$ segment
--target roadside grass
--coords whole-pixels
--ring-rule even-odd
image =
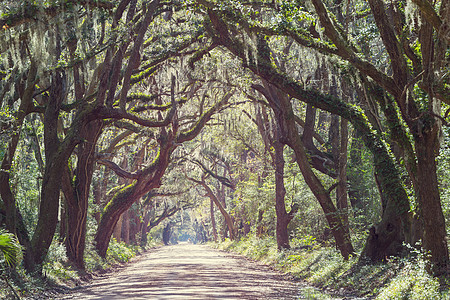
[[[91,279],[93,275],[104,273],[128,262],[134,257],[147,250],[160,244],[155,241],[151,241],[144,247],[127,245],[123,242],[117,242],[114,238],[110,243],[105,260],[98,255],[93,246],[88,246],[85,251],[85,271],[77,271],[69,262],[66,253],[64,245],[55,238],[50,248],[45,262],[42,267],[42,276],[28,274],[20,263],[6,274],[2,269],[0,275],[8,277],[9,287],[4,280],[0,280],[0,299],[18,299],[14,294],[14,290],[19,297],[28,298],[40,295],[40,299],[51,298],[53,292],[60,292],[79,285],[84,281]]]
[[[295,240],[290,244],[292,248],[288,250],[278,251],[275,239],[270,237],[258,238],[253,234],[238,241],[231,241],[227,239],[220,243],[210,243],[212,247],[241,254],[249,258],[256,260],[290,274],[317,288],[313,290],[315,296],[311,299],[329,299],[335,297],[359,297],[365,299],[449,299],[449,278],[439,278],[434,278],[427,273],[427,264],[422,252],[411,248],[409,256],[404,258],[390,259],[385,263],[373,264],[361,262],[357,256],[345,261],[334,247],[320,245],[311,239]],[[302,293],[309,293],[311,289],[306,288]]]

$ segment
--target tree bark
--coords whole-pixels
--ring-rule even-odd
[[[148,225],[150,221],[150,213],[147,211],[144,216],[143,221],[141,224],[141,239],[140,243],[141,247],[147,246],[146,245],[148,241],[148,237],[147,236],[149,231],[148,226]]]
[[[206,183],[204,180],[200,181],[192,178],[188,178],[192,181],[202,186],[206,191],[207,195],[210,199],[218,208],[224,218],[229,232],[229,236],[232,241],[236,238],[236,231],[234,225],[234,223],[231,217],[222,204],[216,196],[212,190]]]
[[[316,109],[312,104],[307,104],[305,121],[303,127],[302,142],[308,154],[310,163],[313,168],[333,178],[337,178],[337,164],[335,160],[337,159],[337,154],[333,153],[331,154],[321,151],[316,147],[314,143],[313,138],[319,136],[315,131],[315,123]],[[332,115],[332,121],[329,129],[330,141],[333,141],[333,136],[339,137],[339,128],[336,128],[333,123],[334,118]]]
[[[355,128],[361,132],[364,142],[373,155],[376,172],[383,175],[380,181],[384,193],[393,210],[389,214],[385,214],[385,218],[393,218],[393,222],[384,222],[384,228],[389,227],[390,231],[397,231],[397,236],[404,239],[408,233],[410,221],[409,210],[409,199],[401,181],[400,175],[381,137],[372,128],[363,114],[337,98],[324,95],[320,93],[305,89],[293,79],[276,69],[270,62],[270,49],[263,43],[259,43],[256,60],[248,60],[243,43],[230,35],[223,20],[212,10],[207,11],[215,31],[213,32],[214,41],[226,47],[234,54],[246,63],[246,67],[281,90],[293,97],[340,116],[350,121]],[[393,91],[398,91],[393,81],[369,66],[367,74],[380,81],[382,86]],[[321,191],[313,189],[319,199],[324,200],[324,211],[329,211],[334,208],[326,206],[327,200],[326,192],[322,186]],[[303,167],[305,180],[313,187],[318,182],[313,173],[309,176],[307,166]],[[301,147],[296,151],[297,161],[301,163],[301,159],[308,158],[302,154]],[[348,48],[343,44],[343,58],[348,59]],[[365,63],[360,60],[355,63],[359,66],[360,62],[365,67]],[[295,144],[289,146],[295,149]],[[274,105],[279,106],[278,100]],[[333,223],[333,218],[328,220]],[[319,181],[317,187],[321,186]],[[406,226],[395,226],[402,224]],[[344,253],[349,252],[347,248]]]
[[[279,250],[286,249],[290,249],[288,229],[288,225],[292,218],[286,211],[285,202],[285,196],[286,192],[284,182],[284,166],[285,164],[283,150],[285,145],[280,142],[279,137],[280,133],[276,134],[277,138],[273,144],[274,149],[275,177],[275,199],[276,221],[276,232],[277,246]]]
[[[130,208],[132,204],[154,188],[160,187],[162,178],[169,164],[171,155],[177,146],[196,137],[212,116],[220,108],[228,101],[233,94],[232,92],[227,93],[224,97],[207,111],[203,113],[194,125],[188,130],[177,133],[178,126],[177,122],[174,118],[176,111],[176,102],[174,98],[174,92],[175,78],[172,76],[172,107],[163,123],[158,123],[161,127],[172,123],[172,131],[161,130],[158,138],[159,148],[158,154],[151,164],[138,172],[135,177],[135,181],[117,192],[105,207],[94,240],[96,245],[96,249],[100,257],[105,257],[114,227],[123,212]],[[118,169],[112,169],[117,173]]]
[[[130,237],[129,239],[130,231],[130,224],[129,209],[122,214],[123,221],[122,223],[122,227],[121,238],[124,243],[129,244],[130,242]]]
[[[350,147],[350,151],[349,172],[348,176],[349,186],[348,194],[351,205],[356,214],[361,215],[364,208],[364,195],[366,195],[366,190],[363,184],[363,173],[359,170],[363,162],[362,157],[363,142],[358,131],[354,130]]]
[[[32,98],[35,88],[37,69],[36,65],[33,61],[27,75],[26,86],[23,87],[24,91],[21,96],[21,100],[14,125],[14,132],[9,141],[0,167],[0,198],[4,205],[5,215],[5,221],[6,229],[10,232],[17,235],[20,243],[25,247],[25,252],[24,259],[25,265],[31,265],[33,260],[31,253],[31,243],[30,238],[22,217],[18,208],[16,205],[16,200],[10,185],[10,171],[13,165],[14,158],[17,148],[23,123],[33,106]]]
[[[67,232],[65,238],[65,243],[67,255],[72,264],[81,270],[84,270],[84,257],[86,234],[86,228],[89,193],[95,165],[95,149],[98,139],[103,128],[103,120],[89,122],[81,132],[84,142],[80,143],[78,147],[77,158],[77,166],[74,172],[75,181],[71,184],[71,179],[65,180],[66,184],[63,183],[63,190],[65,195],[66,203]],[[69,172],[68,176],[71,176]]]
[[[33,264],[25,266],[29,271],[33,271],[37,267],[40,272],[42,262],[46,256],[54,235],[58,221],[60,192],[61,184],[61,169],[64,170],[75,143],[62,145],[59,139],[57,131],[59,113],[64,97],[65,92],[63,89],[65,85],[65,79],[62,73],[56,72],[52,78],[52,83],[50,91],[50,98],[47,102],[47,106],[44,115],[44,137],[46,164],[43,176],[39,214],[37,225],[31,242],[32,246],[32,250]]]
[[[438,135],[438,126],[434,125],[431,131],[423,132],[422,136],[415,136],[415,147],[417,155],[417,169],[418,199],[418,210],[420,219],[423,221],[423,248],[430,252],[433,265],[433,271],[436,275],[445,273],[449,264],[449,257],[448,248],[446,240],[445,219],[442,211],[437,174],[435,157],[439,146]]]
[[[136,182],[135,182],[123,188],[118,192],[115,195],[105,208],[100,221],[95,238],[96,249],[101,258],[105,258],[109,243],[110,239],[117,224],[123,212],[127,210],[137,198],[143,195],[138,194],[137,191]]]
[[[121,242],[122,240],[122,236],[123,220],[123,216],[120,216],[115,226],[114,227],[113,233],[113,237],[117,242]]]
[[[160,186],[161,184],[161,179],[164,174],[169,162],[171,154],[175,148],[173,140],[168,140],[167,137],[160,137],[160,148],[157,156],[154,160],[151,165],[143,169],[136,181],[118,191],[106,206],[103,212],[99,226],[95,237],[96,249],[100,256],[104,258],[108,247],[110,238],[117,223],[120,217],[126,210],[130,208],[132,204],[151,190]]]
[[[329,194],[325,189],[320,181],[312,170],[303,144],[295,123],[294,115],[291,104],[288,98],[284,93],[277,89],[271,84],[265,83],[267,93],[270,97],[266,97],[273,110],[282,133],[282,138],[286,144],[294,150],[296,156],[296,160],[299,167],[307,184],[315,196],[322,208],[336,242],[337,247],[340,251],[343,257],[347,259],[355,253],[350,239],[350,235],[336,209]]]
[[[257,237],[262,237],[265,232],[263,222],[264,211],[265,212],[263,209],[259,209],[258,211],[257,226]]]
[[[167,224],[164,228],[162,234],[163,243],[166,245],[169,245],[170,241],[170,239],[172,232],[171,225],[172,224],[168,223]]]
[[[214,238],[214,242],[218,242],[218,236],[216,226],[215,216],[214,213],[214,203],[212,199],[210,201],[210,214],[212,229],[213,236]]]
[[[137,214],[137,212],[133,209],[129,209],[128,214],[129,212],[129,228],[130,226],[129,233],[129,243],[132,245],[137,245],[137,242],[136,237],[140,230],[141,223],[140,222],[140,218]]]
[[[341,216],[343,220],[344,226],[346,227],[345,231],[349,232],[348,202],[347,189],[347,162],[348,140],[348,121],[344,119],[340,119],[340,144],[338,158],[338,185],[336,190],[337,202],[337,207]]]
[[[288,229],[288,225],[292,218],[292,214],[286,212],[285,197],[286,192],[284,182],[284,170],[285,162],[283,153],[285,144],[282,142],[283,136],[278,119],[274,120],[274,124],[272,130],[270,128],[267,114],[264,107],[261,107],[261,112],[262,116],[258,114],[255,122],[265,145],[265,152],[270,154],[273,163],[275,167],[275,201],[276,223],[276,232],[277,246],[279,250],[290,248]],[[308,143],[311,149],[315,149],[313,142],[314,124],[315,114],[315,110],[312,106],[307,109],[308,111],[304,126],[304,130],[302,139]],[[263,211],[260,209],[258,221],[258,227],[260,230]]]
[[[98,180],[94,185],[93,189],[94,195],[94,202],[97,206],[98,210],[94,215],[97,222],[97,225],[100,221],[101,217],[101,209],[103,209],[104,204],[103,202],[106,197],[108,185],[110,169],[105,166],[104,169],[102,179],[98,179]]]

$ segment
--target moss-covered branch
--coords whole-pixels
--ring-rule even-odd
[[[378,132],[372,128],[369,122],[361,109],[344,102],[337,98],[329,95],[325,95],[316,91],[304,89],[302,85],[284,73],[278,70],[276,66],[264,58],[267,55],[263,55],[264,51],[270,51],[262,47],[258,50],[257,57],[253,59],[247,59],[246,46],[240,41],[231,37],[223,21],[213,10],[207,10],[214,28],[213,38],[219,43],[228,48],[231,52],[242,60],[249,69],[278,88],[295,98],[331,113],[338,115],[352,123],[353,126],[363,134],[364,141],[369,150],[373,153],[375,166],[376,170],[384,175],[380,183],[385,193],[392,202],[392,204],[398,207],[396,210],[399,215],[406,213],[409,209],[409,199],[403,186],[400,174],[389,151],[387,146]]]
[[[233,91],[230,91],[223,97],[221,101],[218,102],[200,117],[200,118],[192,128],[186,131],[180,132],[176,138],[176,142],[178,143],[182,143],[186,141],[192,140],[194,138],[199,134],[202,129],[210,119],[214,113],[218,111],[223,105],[225,105],[234,93]]]
[[[104,165],[112,170],[119,176],[124,178],[133,179],[138,179],[140,175],[140,173],[139,171],[135,172],[129,172],[123,169],[119,166],[113,162],[108,160],[97,160],[98,163]]]
[[[131,79],[130,83],[133,84],[137,83],[150,76],[159,68],[159,64],[174,56],[178,56],[183,50],[187,48],[195,42],[198,41],[199,37],[204,31],[197,31],[194,36],[182,42],[171,49],[169,49],[158,56],[140,68],[139,72],[133,75]]]
[[[172,108],[173,104],[172,103],[162,104],[164,105],[151,104],[134,107],[131,112],[138,113],[146,111],[165,111],[171,108]],[[187,102],[187,99],[182,99],[179,101],[177,101],[177,104],[183,104]]]
[[[120,109],[112,108],[102,107],[98,109],[97,115],[93,116],[95,118],[109,119],[108,118],[120,120],[121,119],[126,119],[134,122],[140,125],[147,127],[163,127],[169,125],[173,114],[173,109],[170,110],[164,119],[160,121],[158,120],[145,119],[141,118],[135,114],[124,111]],[[176,106],[171,107],[174,108]]]
[[[412,2],[416,4],[419,8],[425,18],[435,29],[435,30],[439,32],[441,27],[442,21],[438,15],[435,11],[433,7],[428,0],[412,0]]]

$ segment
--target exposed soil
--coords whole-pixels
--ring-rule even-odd
[[[238,256],[204,246],[184,243],[176,245],[161,247],[145,253],[138,261],[131,263],[116,273],[108,274],[104,277],[95,279],[89,284],[70,294],[63,295],[62,299],[306,299],[300,293],[301,286],[287,276],[268,267]]]

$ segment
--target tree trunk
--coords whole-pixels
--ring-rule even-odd
[[[81,134],[84,141],[78,145],[77,162],[77,166],[74,172],[75,181],[71,184],[63,184],[63,190],[65,193],[66,204],[67,230],[65,241],[67,255],[70,261],[80,270],[84,270],[84,255],[86,239],[86,228],[88,204],[90,188],[95,165],[95,149],[98,139],[103,128],[103,121],[93,121],[86,125]]]
[[[224,217],[226,225],[228,229],[230,239],[233,240],[236,238],[236,230],[234,226],[234,223],[232,218],[226,210],[224,206],[205,181],[205,177],[202,177],[202,180],[195,180],[197,179],[186,177],[190,180],[200,185],[205,189],[206,193],[206,194],[210,199],[218,208],[223,217]]]
[[[286,192],[284,182],[284,164],[285,166],[284,156],[283,152],[284,146],[279,140],[280,134],[279,132],[275,133],[276,139],[273,144],[274,150],[275,176],[276,191],[275,195],[276,223],[276,233],[277,245],[279,250],[286,249],[290,249],[288,229],[288,225],[291,220],[291,216],[287,213],[285,205],[285,196]],[[278,131],[280,129],[275,129]]]
[[[29,271],[33,271],[37,266],[39,271],[46,256],[54,235],[58,221],[60,191],[61,183],[61,170],[64,170],[70,154],[70,147],[63,149],[60,148],[61,144],[58,137],[57,129],[59,112],[64,96],[63,88],[65,79],[61,73],[58,72],[53,75],[50,93],[50,98],[48,101],[44,116],[44,137],[46,164],[43,177],[39,215],[37,225],[33,237],[31,241],[32,249],[33,264],[26,266]]]
[[[13,162],[20,136],[23,123],[33,104],[32,99],[35,88],[35,83],[37,71],[36,63],[32,63],[29,70],[27,79],[23,94],[21,96],[20,104],[14,125],[14,131],[12,136],[8,143],[0,168],[0,198],[3,203],[6,217],[5,220],[6,229],[10,232],[17,235],[20,243],[25,249],[24,261],[25,265],[33,265],[33,259],[31,253],[31,241],[22,217],[19,210],[16,205],[16,200],[10,185],[10,171],[13,165]]]
[[[118,242],[120,242],[122,239],[123,217],[124,216],[120,216],[114,228],[113,233],[113,238]]]
[[[331,120],[329,134],[329,139],[331,143],[333,156],[337,170],[336,170],[338,182],[336,189],[336,207],[341,218],[346,232],[349,232],[348,215],[347,180],[346,170],[348,141],[348,135],[347,122],[339,117],[338,115],[332,115]],[[337,94],[335,85],[332,88],[332,94],[336,95]]]
[[[364,208],[363,195],[366,195],[366,190],[363,184],[363,173],[359,170],[363,162],[362,159],[362,153],[363,143],[359,133],[356,129],[353,133],[349,156],[350,156],[348,180],[349,182],[349,187],[348,194],[351,205],[357,215],[361,215]]]
[[[20,128],[23,122],[19,122],[18,127],[19,132],[14,133],[9,143],[4,157],[2,161],[0,173],[0,194],[2,202],[3,202],[6,215],[5,224],[8,231],[16,235],[16,225],[17,227],[16,216],[17,209],[16,204],[16,200],[10,186],[10,171],[12,167],[15,153],[19,139],[20,133]]]
[[[114,227],[113,236],[117,242],[119,242],[124,241],[123,237],[124,223],[126,216],[126,211],[120,215],[116,225]],[[124,156],[121,161],[120,163],[120,167],[125,170],[127,169],[128,165],[128,157]],[[125,178],[119,177],[118,183],[121,185],[126,185],[130,184],[129,180]],[[127,151],[129,147],[125,147],[125,151]]]
[[[226,203],[224,186],[222,184],[217,190],[217,199],[218,199],[220,204],[222,205],[224,210],[226,211],[227,207]],[[229,233],[229,228],[225,218],[224,217],[224,222],[223,222],[221,230],[222,234],[222,240],[224,240],[229,237],[231,238],[231,233]],[[231,219],[230,217],[231,223],[233,223]]]
[[[291,104],[286,94],[277,89],[271,84],[265,83],[266,95],[269,94],[270,96],[266,97],[273,110],[278,123],[282,132],[282,138],[294,151],[296,156],[296,160],[299,167],[307,184],[315,196],[322,208],[336,242],[336,245],[344,258],[347,259],[355,253],[351,242],[350,235],[338,213],[338,212],[332,201],[330,196],[312,170],[307,155],[296,126],[294,115]]]
[[[337,178],[337,159],[339,152],[339,127],[334,125],[339,123],[337,116],[332,116],[331,123],[329,127],[329,139],[332,145],[332,155],[322,151],[317,148],[314,143],[314,138],[320,137],[315,131],[316,108],[312,104],[307,104],[305,120],[303,127],[302,142],[308,154],[310,164],[315,169],[333,178]],[[338,150],[336,154],[334,150]]]
[[[169,223],[164,227],[162,235],[163,242],[165,245],[169,245],[170,241],[171,234],[172,232],[171,228],[171,224]]]
[[[203,181],[195,181],[204,187],[203,188],[206,190],[207,194],[211,201],[215,202],[214,203],[218,208],[221,213],[225,219],[226,224],[229,232],[229,236],[231,240],[234,240],[236,236],[236,231],[234,225],[234,223],[231,217],[226,210],[222,204],[215,195],[209,186]]]
[[[150,219],[150,213],[147,211],[144,216],[143,221],[141,224],[141,239],[140,243],[141,247],[143,247],[147,245],[148,239],[147,234],[148,236],[148,226]]]
[[[150,166],[146,167],[141,173],[137,180],[131,184],[123,188],[115,194],[106,206],[103,212],[99,226],[95,237],[96,249],[99,255],[104,258],[106,254],[111,236],[116,225],[121,215],[135,202],[144,195],[153,189],[159,187],[161,184],[161,179],[169,163],[170,156],[174,148],[173,141],[166,140],[162,137],[160,141],[161,141],[159,153]]]
[[[97,231],[95,238],[96,248],[98,253],[100,257],[105,258],[109,243],[111,237],[115,228],[121,229],[121,224],[118,224],[122,213],[128,209],[132,205],[131,201],[136,200],[134,193],[136,182],[125,187],[118,192],[116,194],[106,207],[103,214],[99,225]],[[120,235],[117,235],[116,239],[119,238],[120,240]]]
[[[129,243],[132,245],[137,245],[137,239],[136,241],[137,235],[141,229],[140,227],[141,225],[140,219],[135,210],[130,210],[128,211],[129,215],[129,220],[130,220],[129,224],[130,228],[129,233]]]
[[[217,232],[215,219],[214,212],[214,203],[211,199],[210,202],[210,215],[212,227],[212,231],[215,243],[216,242],[218,242],[218,236]]]
[[[39,145],[39,140],[38,136],[34,122],[37,116],[35,115],[31,115],[28,122],[32,123],[32,131],[31,135],[32,143],[31,143],[36,161],[38,166],[38,169],[41,174],[41,176],[44,172],[45,164],[42,157],[40,143]]]
[[[409,199],[404,189],[395,188],[400,178],[392,159],[388,154],[383,147],[376,147],[376,151],[373,152],[374,156],[375,177],[380,193],[383,209],[381,222],[375,225],[370,229],[368,238],[361,254],[361,258],[367,257],[374,262],[382,261],[392,256],[398,256],[404,248],[404,243],[414,243],[411,239],[412,235],[412,218],[409,212],[410,208]]]
[[[108,182],[108,180],[110,171],[105,165],[103,173],[101,180],[100,177],[94,184],[93,188],[94,202],[97,207],[98,211],[96,212],[95,212],[94,216],[98,224],[100,223],[101,215],[101,208],[102,210],[104,205],[103,203],[105,200],[107,192]]]
[[[59,219],[60,217],[59,226],[59,238],[60,242],[64,244],[67,234],[68,217],[67,214],[67,198],[64,193],[63,191],[59,193],[62,200],[60,204],[60,214]],[[62,179],[62,186],[66,185],[65,184],[65,179]],[[62,190],[64,190],[64,187],[62,187]],[[67,246],[66,248],[66,253],[67,251]],[[69,172],[66,173],[69,174]]]
[[[339,153],[337,157],[338,161],[338,185],[336,190],[337,202],[337,207],[342,218],[345,227],[345,231],[349,233],[348,203],[347,188],[347,161],[348,139],[348,122],[344,119],[340,119],[340,142]]]
[[[130,224],[129,209],[122,214],[122,227],[121,238],[124,243],[129,244],[130,242],[129,236],[130,232]]]
[[[420,219],[423,221],[423,248],[431,253],[431,261],[433,264],[433,273],[440,274],[447,272],[447,267],[449,263],[449,257],[448,248],[446,240],[445,219],[443,214],[438,186],[438,180],[436,171],[436,150],[439,146],[437,126],[434,126],[434,128],[428,132],[423,132],[421,136],[415,136],[415,147],[417,155],[417,167],[418,201],[418,210]]]
[[[33,271],[35,267],[38,267],[40,272],[41,265],[46,256],[54,235],[58,221],[59,209],[61,173],[60,167],[55,166],[63,164],[66,160],[63,159],[47,158],[46,170],[44,176],[42,188],[38,222],[31,242],[32,244],[33,266],[27,266],[28,271]]]
[[[264,210],[260,209],[259,209],[258,213],[257,226],[257,237],[262,237],[265,232],[264,233],[264,229],[263,222],[262,224],[264,214]]]

